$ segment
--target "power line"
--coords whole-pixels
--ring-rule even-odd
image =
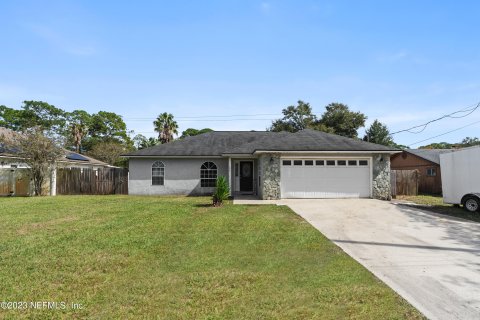
[[[274,119],[244,119],[247,117],[270,116],[281,117],[285,116],[280,113],[259,113],[257,114],[243,114],[221,115],[215,115],[193,116],[184,116],[174,117],[175,120],[194,121],[214,121],[216,120],[211,119],[220,118],[224,118],[241,117],[237,119],[220,119],[216,121],[234,121],[241,120],[239,121],[248,120],[276,120]],[[129,121],[153,121],[157,117],[134,117],[130,118],[125,116],[123,119]],[[319,112],[312,111],[313,114],[319,114]]]
[[[418,141],[408,145],[408,147],[424,142],[438,137],[446,135],[453,132],[458,131],[467,127],[480,123],[480,121],[475,121],[477,122],[474,122],[456,129],[440,134],[423,140]]]
[[[251,118],[245,118],[243,119],[239,118],[237,119],[197,119],[183,120],[181,119],[177,121],[180,122],[209,122],[213,121],[218,122],[227,121],[272,121],[276,119],[268,118],[253,119]],[[126,120],[129,121],[152,121],[150,120]]]
[[[459,110],[432,120],[420,125],[414,126],[410,128],[398,131],[391,133],[391,135],[397,134],[403,132],[407,132],[411,133],[416,134],[423,132],[427,127],[430,124],[437,121],[447,118],[463,118],[471,114],[475,111],[480,107],[480,101],[478,104]],[[467,113],[460,116],[455,116],[453,115],[458,114],[460,113]],[[411,131],[419,128],[423,128],[418,131]]]
[[[261,114],[246,114],[226,115],[215,115],[195,116],[175,117],[175,119],[194,119],[213,118],[221,118],[242,117],[246,117],[267,116],[282,116],[278,113],[263,113]],[[141,117],[137,118],[124,118],[125,120],[152,121],[156,118],[155,117],[149,118],[144,117]]]

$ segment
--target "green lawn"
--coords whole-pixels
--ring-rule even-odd
[[[416,310],[287,207],[275,206],[241,206],[228,204],[220,208],[209,208],[210,198],[108,196],[60,196],[36,198],[0,198],[0,301],[43,301],[66,302],[67,306],[64,310],[33,309],[9,311],[0,309],[0,318],[88,318],[117,319],[130,318],[197,319],[411,319],[423,318]],[[71,309],[71,303],[82,304],[82,309]]]
[[[480,212],[476,212],[472,213],[467,211],[461,207],[454,206],[450,204],[444,204],[442,196],[422,195],[416,196],[397,196],[397,200],[403,200],[415,203],[419,205],[424,209],[432,211],[437,213],[451,216],[465,219],[473,221],[480,222]]]

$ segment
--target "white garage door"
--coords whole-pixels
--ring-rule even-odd
[[[281,194],[282,198],[356,198],[371,197],[370,159],[352,158],[350,159],[282,159],[281,164]]]

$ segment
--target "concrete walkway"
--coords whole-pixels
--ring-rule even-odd
[[[282,200],[274,203],[287,205],[344,250],[407,300],[427,317],[431,319],[480,319],[480,224],[460,219],[450,218],[403,205],[396,205],[388,202],[366,199],[310,200]]]

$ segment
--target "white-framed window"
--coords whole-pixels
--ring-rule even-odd
[[[152,165],[152,185],[159,185],[163,186],[165,181],[164,182],[165,174],[165,166],[163,162],[161,161],[155,161]]]
[[[293,163],[294,166],[302,166],[303,164],[303,160],[294,160]]]
[[[201,167],[200,170],[200,177],[201,187],[215,187],[216,185],[217,173],[217,167],[215,163],[211,162],[204,162]]]
[[[327,160],[326,163],[327,166],[335,166],[335,160]]]
[[[291,160],[283,160],[282,163],[282,165],[287,166],[291,166],[292,162]]]
[[[348,166],[357,166],[357,160],[348,160]]]
[[[436,176],[436,169],[434,168],[427,168],[427,176]]]
[[[368,160],[359,160],[359,166],[368,166]]]
[[[337,160],[337,166],[346,166],[347,163],[346,160]]]
[[[325,165],[325,161],[323,160],[316,160],[315,163],[316,166],[323,166]]]
[[[313,160],[305,160],[304,162],[305,166],[313,166],[314,162]]]

